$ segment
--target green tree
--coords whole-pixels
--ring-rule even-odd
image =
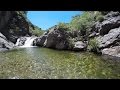
[[[87,33],[88,32],[89,32],[90,27],[93,26],[94,23],[100,19],[101,21],[103,17],[102,16],[101,12],[97,11],[84,11],[82,15],[78,15],[73,17],[71,22],[70,22],[69,26],[71,30],[80,30],[80,31],[82,35],[86,35]]]
[[[59,30],[63,30],[68,31],[70,30],[69,27],[68,23],[61,23],[61,22],[58,24]]]

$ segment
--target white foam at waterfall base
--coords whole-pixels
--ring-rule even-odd
[[[35,47],[37,46],[33,46],[33,41],[38,37],[25,37],[26,39],[25,44],[23,46],[19,46],[20,48],[24,48],[25,46],[25,48],[30,47]],[[18,46],[20,41],[20,39],[18,39],[16,43],[16,46]]]

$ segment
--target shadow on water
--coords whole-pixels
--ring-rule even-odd
[[[78,52],[64,51],[60,51],[51,49],[34,47],[35,48],[20,48],[9,51],[3,52],[0,53],[0,78],[28,78],[35,79],[33,78],[52,79],[65,79],[63,78],[70,79],[99,79],[108,78],[106,79],[113,78],[120,78],[120,64],[119,62],[115,63],[112,59],[113,62],[108,61],[110,60],[105,60],[99,56],[96,55],[92,53],[86,52]]]

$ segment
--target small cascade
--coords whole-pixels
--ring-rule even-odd
[[[29,47],[33,46],[33,42],[35,38],[29,37],[25,38],[28,39],[24,42],[26,43],[22,46],[25,47]]]
[[[22,37],[26,40],[24,42],[19,38],[18,38],[16,43],[15,46],[24,47],[36,47],[34,46],[33,45],[33,41],[38,37]],[[25,44],[21,45],[21,42]]]

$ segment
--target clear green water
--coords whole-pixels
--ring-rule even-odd
[[[120,62],[116,62],[108,60],[103,60],[101,57],[91,53],[85,52],[78,52],[64,51],[60,51],[44,48],[24,48],[20,49],[17,49],[9,51],[4,52],[0,52],[0,78],[4,78],[7,79],[15,77],[22,79],[63,79],[107,79],[111,78],[115,79],[120,78]]]

